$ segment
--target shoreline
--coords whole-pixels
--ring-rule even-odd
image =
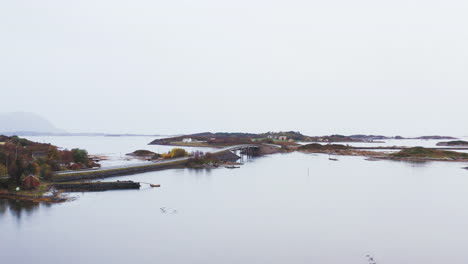
[[[38,192],[30,191],[21,191],[21,195],[16,192],[12,192],[5,190],[4,191],[0,191],[0,199],[17,200],[19,200],[35,202],[40,203],[38,202],[53,203],[61,203],[74,200],[73,199],[73,198],[68,197],[63,194],[64,193],[58,192],[53,193],[55,194],[49,195],[43,195],[36,193]]]
[[[209,166],[205,164],[200,165],[188,164],[190,157],[184,157],[159,163],[145,164],[135,164],[132,166],[116,168],[77,171],[73,171],[58,173],[53,177],[51,182],[43,182],[39,189],[29,191],[25,190],[18,191],[0,190],[0,199],[19,200],[23,200],[35,202],[60,203],[75,200],[63,194],[62,191],[55,191],[54,184],[61,182],[70,182],[70,184],[61,184],[67,186],[76,181],[86,185],[91,180],[112,177],[136,174],[152,171],[177,168],[203,169],[212,168],[234,167],[239,164],[234,162],[230,163],[226,162],[219,166]],[[403,156],[399,157],[386,152],[368,151],[368,149],[409,149],[406,147],[373,147],[371,148],[347,147],[343,145],[321,145],[317,148],[305,149],[300,148],[305,146],[294,146],[290,145],[286,148],[269,144],[241,145],[231,146],[212,153],[223,157],[222,152],[229,152],[234,155],[231,151],[236,150],[244,151],[243,148],[257,147],[256,156],[260,156],[287,152],[288,153],[297,151],[306,154],[320,154],[344,156],[359,156],[369,160],[381,160],[411,162],[431,162],[435,161],[456,162],[468,162],[468,158],[463,154],[462,156],[422,157],[413,156],[405,157]],[[427,148],[427,150],[435,151],[437,153],[443,153],[440,148]],[[223,146],[210,146],[217,149]],[[457,153],[448,151],[444,153]],[[462,168],[468,170],[468,166]]]

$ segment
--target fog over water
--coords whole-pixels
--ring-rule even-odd
[[[305,1],[301,0],[286,1],[244,0],[231,2],[208,0],[193,1],[105,0],[91,1],[25,0],[21,1],[3,1],[0,5],[0,87],[2,94],[0,112],[23,111],[38,113],[60,128],[71,132],[150,133],[172,133],[214,131],[241,131],[296,130],[315,135],[338,133],[344,134],[361,133],[412,136],[428,134],[468,135],[466,118],[468,36],[466,32],[468,3],[460,0],[399,0],[388,2],[364,0]]]

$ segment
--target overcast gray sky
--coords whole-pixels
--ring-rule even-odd
[[[468,96],[468,1],[443,0],[399,0],[387,1],[365,0],[298,1],[246,0],[229,1],[211,0],[184,1],[132,0],[86,0],[74,1],[52,0],[0,1],[0,83],[1,95],[0,112],[25,111],[40,114],[59,127],[72,132],[104,132],[171,133],[209,131],[243,131],[298,130],[308,134],[350,133],[367,133],[412,135],[433,134],[468,135],[466,100]]]

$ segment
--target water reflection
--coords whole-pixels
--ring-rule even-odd
[[[25,215],[29,216],[38,209],[39,209],[40,203],[31,201],[20,200],[4,199],[0,199],[0,217],[2,217],[8,214],[9,213],[10,214],[19,220],[20,220],[23,215]],[[49,206],[51,205],[46,205]]]
[[[422,161],[414,160],[387,160],[394,163],[398,163],[403,164],[408,167],[416,168],[420,168],[427,167],[433,162],[429,161],[425,161],[421,160]]]

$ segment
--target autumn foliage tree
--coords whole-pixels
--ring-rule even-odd
[[[88,154],[86,150],[82,149],[81,149],[76,148],[71,150],[74,162],[76,163],[80,163],[87,164],[89,161]]]
[[[0,135],[0,160],[0,176],[10,175],[10,183],[19,185],[24,176],[31,175],[39,176],[44,179],[51,179],[54,171],[64,170],[70,167],[73,162],[80,163],[79,168],[85,168],[97,165],[89,160],[87,151],[82,149],[64,150],[60,150],[54,145],[35,142],[14,136],[10,137]]]
[[[166,159],[174,158],[178,158],[188,156],[189,154],[186,150],[179,148],[174,148],[166,154],[162,154],[161,156]]]

